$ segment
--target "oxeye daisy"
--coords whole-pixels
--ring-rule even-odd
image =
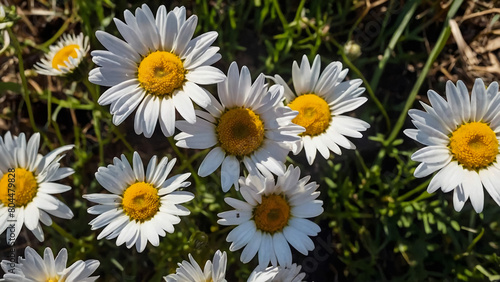
[[[233,62],[229,67],[227,80],[216,85],[221,103],[213,99],[207,112],[197,111],[197,121],[194,125],[184,121],[179,121],[176,125],[182,132],[175,136],[177,146],[185,148],[202,149],[212,148],[199,167],[198,174],[204,177],[215,171],[218,167],[222,166],[221,176],[223,192],[227,192],[234,183],[237,190],[238,179],[240,175],[240,162],[243,162],[247,170],[251,173],[267,173],[271,172],[282,176],[285,170],[284,161],[291,148],[290,142],[299,140],[298,134],[304,130],[301,126],[296,125],[290,122],[298,114],[282,104],[283,87],[276,85],[268,88],[263,74],[259,75],[252,85],[249,69],[244,66],[239,74],[237,63]]]
[[[497,82],[491,83],[487,89],[481,79],[476,79],[470,97],[466,86],[462,81],[458,81],[456,86],[449,80],[446,85],[446,100],[432,90],[428,90],[428,96],[431,106],[421,103],[425,111],[412,109],[408,112],[416,129],[407,129],[403,132],[409,137],[425,145],[411,156],[412,160],[421,162],[414,172],[415,177],[425,177],[437,171],[430,182],[427,191],[431,194],[440,188],[444,192],[454,191],[453,200],[455,210],[460,211],[469,197],[475,211],[479,213],[483,210],[484,200],[483,186],[493,199],[500,205],[500,182],[497,178],[500,174],[499,154],[500,102],[499,87]]]
[[[180,188],[187,187],[191,184],[185,181],[191,173],[180,174],[167,179],[177,159],[169,161],[167,157],[162,158],[158,164],[156,155],[152,157],[145,172],[142,160],[138,153],[134,151],[133,158],[133,166],[130,165],[125,156],[121,154],[121,159],[115,157],[112,165],[99,168],[95,175],[98,182],[112,194],[87,194],[82,197],[98,204],[88,209],[88,213],[100,215],[89,223],[93,230],[106,226],[98,236],[98,240],[105,238],[109,240],[118,237],[116,241],[117,247],[125,243],[128,249],[135,244],[138,252],[142,252],[145,248],[148,241],[154,246],[159,246],[159,236],[165,236],[166,232],[173,233],[175,224],[180,223],[180,217],[190,214],[189,210],[180,204],[187,202],[195,197],[192,193],[185,191],[174,191]]]
[[[308,236],[316,236],[320,230],[318,225],[307,219],[319,215],[323,212],[322,201],[316,199],[320,193],[315,190],[319,187],[315,182],[308,183],[310,176],[300,179],[300,168],[290,165],[284,175],[278,177],[276,183],[272,176],[250,175],[246,178],[240,178],[240,191],[245,201],[238,200],[230,197],[225,197],[225,202],[236,209],[220,213],[218,223],[222,225],[238,225],[228,235],[226,240],[232,243],[229,250],[234,251],[244,247],[240,259],[243,263],[247,263],[258,253],[259,265],[260,269],[266,268],[270,261],[273,266],[281,266],[290,267],[292,263],[292,256],[289,244],[301,253],[305,255],[314,248],[314,243]]]
[[[360,97],[366,88],[359,87],[362,83],[361,78],[342,82],[347,74],[348,69],[342,70],[341,62],[331,62],[320,75],[320,55],[316,56],[311,67],[306,56],[304,54],[300,68],[295,60],[292,66],[292,74],[295,93],[291,90],[279,75],[275,75],[276,82],[284,86],[285,101],[291,109],[299,112],[293,122],[305,128],[305,132],[300,134],[301,141],[294,144],[293,153],[297,154],[305,148],[306,157],[310,165],[314,162],[317,150],[327,160],[331,151],[339,155],[342,153],[340,147],[347,149],[356,149],[355,145],[345,137],[362,138],[361,132],[370,127],[368,123],[356,118],[344,115],[346,113],[354,110],[367,101],[367,97]]]
[[[184,260],[182,263],[178,263],[178,267],[175,274],[171,274],[164,277],[164,280],[168,282],[208,282],[206,281],[215,282],[224,282],[226,281],[225,277],[227,260],[227,256],[226,252],[222,252],[218,249],[215,254],[213,259],[213,263],[209,260],[206,262],[203,271],[201,268],[191,255],[189,253],[189,262]]]
[[[27,142],[24,132],[15,137],[8,131],[2,139],[0,135],[0,234],[7,230],[7,243],[11,245],[15,242],[23,225],[31,231],[39,241],[44,241],[44,234],[40,222],[48,226],[52,224],[51,215],[69,220],[74,216],[70,209],[53,195],[71,190],[70,186],[53,182],[60,180],[74,173],[73,169],[66,167],[61,168],[59,162],[63,156],[62,153],[73,148],[73,145],[67,145],[56,149],[44,156],[38,153],[40,138],[39,133],[35,133]],[[9,228],[12,224],[16,228]]]
[[[76,36],[72,34],[64,34],[60,40],[56,44],[49,47],[50,50],[41,61],[35,64],[34,68],[39,74],[51,76],[63,76],[72,73],[80,64],[88,52],[90,47],[89,44],[89,38],[82,33]]]
[[[211,102],[211,94],[199,85],[213,84],[224,80],[225,76],[221,71],[211,65],[220,59],[219,48],[210,46],[219,35],[214,31],[205,33],[192,39],[197,23],[197,17],[194,15],[186,19],[186,11],[183,6],[168,12],[164,5],[160,6],[155,17],[147,5],[143,3],[142,8],[137,8],[134,16],[128,9],[124,13],[125,23],[115,18],[115,24],[125,41],[102,31],[97,31],[96,36],[106,49],[92,52],[93,60],[99,67],[90,71],[89,80],[95,84],[111,87],[99,97],[98,103],[102,105],[111,104],[110,110],[113,117],[113,123],[118,126],[137,108],[134,123],[135,133],[151,137],[158,121],[165,136],[172,136],[175,129],[175,109],[188,123],[194,123],[196,119],[192,101],[204,108]]]
[[[5,273],[3,277],[5,282],[20,282],[43,281],[78,282],[88,282],[97,280],[100,276],[89,276],[100,266],[100,261],[91,259],[84,261],[78,260],[68,267],[66,267],[68,257],[68,253],[65,248],[61,249],[55,258],[52,251],[48,246],[45,250],[43,259],[33,248],[27,246],[24,252],[24,258],[18,257],[18,264],[7,260],[1,261],[1,266]]]
[[[300,273],[301,266],[297,266],[295,263],[288,267],[279,266],[275,267],[271,266],[263,270],[259,270],[258,266],[251,274],[247,281],[248,282],[302,282],[306,275],[305,273]]]

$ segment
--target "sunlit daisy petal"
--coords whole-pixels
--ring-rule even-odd
[[[117,238],[116,245],[121,245],[125,242],[128,249],[135,245],[138,252],[142,252],[145,248],[148,241],[154,246],[159,246],[159,236],[165,236],[165,230],[171,234],[174,230],[173,225],[180,222],[179,216],[191,213],[180,204],[193,200],[194,195],[186,191],[174,191],[180,188],[188,187],[190,183],[185,181],[191,174],[187,173],[167,178],[175,163],[175,159],[170,161],[165,157],[158,162],[156,156],[152,157],[145,170],[144,165],[138,153],[134,151],[132,167],[123,154],[120,159],[114,158],[114,164],[99,168],[96,177],[97,181],[112,194],[91,194],[83,195],[87,200],[99,204],[88,209],[88,213],[99,215],[89,223],[93,230],[105,227],[97,238],[100,239],[105,238],[109,240]]]
[[[71,190],[70,186],[52,182],[67,177],[75,172],[70,168],[60,168],[59,162],[63,156],[64,152],[72,149],[74,145],[67,145],[56,149],[44,156],[38,153],[40,137],[39,133],[35,133],[27,142],[24,133],[14,136],[8,131],[2,139],[0,135],[0,218],[7,217],[10,223],[16,222],[15,232],[7,238],[7,242],[14,243],[24,223],[40,241],[44,240],[43,232],[39,223],[52,223],[46,212],[57,217],[68,219],[72,218],[73,214],[69,208],[59,200],[51,195],[65,192]],[[0,225],[0,233],[6,231],[8,225]]]
[[[364,88],[359,87],[363,82],[359,79],[342,82],[348,70],[342,70],[341,62],[331,62],[320,75],[320,56],[316,55],[312,67],[304,54],[300,67],[295,60],[292,66],[292,76],[295,93],[288,87],[282,77],[275,75],[275,81],[285,87],[285,101],[288,106],[300,113],[291,121],[303,127],[307,130],[300,134],[301,139],[298,143],[294,144],[293,153],[298,154],[304,147],[307,160],[310,165],[314,162],[317,150],[324,158],[328,159],[331,151],[337,154],[341,154],[339,146],[349,149],[355,149],[355,146],[343,136],[355,138],[363,137],[360,132],[367,130],[371,125],[361,120],[352,117],[347,118],[343,114],[354,110],[366,102],[367,98],[359,96],[364,92]]]
[[[99,276],[89,276],[100,266],[100,261],[92,259],[86,261],[78,260],[68,267],[67,266],[68,254],[65,248],[61,249],[55,258],[52,251],[48,246],[45,250],[43,259],[34,249],[28,246],[24,252],[24,258],[19,256],[17,264],[7,260],[2,260],[1,266],[5,273],[2,281],[10,282],[29,281],[56,281],[75,282],[84,281],[89,282],[98,280]],[[11,267],[13,263],[15,266]]]
[[[184,260],[182,263],[178,263],[178,267],[175,274],[171,274],[167,276],[163,277],[165,281],[170,282],[204,282],[208,281],[217,282],[226,282],[225,276],[226,272],[227,258],[226,252],[222,252],[218,249],[214,255],[213,262],[209,260],[207,261],[203,270],[201,268],[191,255],[189,253],[189,262]]]
[[[39,74],[51,76],[64,76],[73,72],[80,64],[88,52],[90,47],[89,42],[89,38],[82,33],[76,36],[72,34],[64,34],[60,40],[56,44],[49,47],[50,50],[41,61],[35,64],[34,68]]]
[[[290,266],[286,267],[280,266],[271,266],[264,269],[257,267],[251,274],[247,281],[248,282],[302,282],[306,275],[306,273],[300,273],[301,265],[297,266],[295,263]]]
[[[432,106],[422,104],[425,111],[415,110],[410,110],[409,114],[416,129],[408,129],[404,131],[407,136],[427,146],[415,152],[412,156],[412,160],[421,162],[414,172],[415,177],[424,177],[436,172],[428,186],[428,192],[432,193],[440,188],[444,192],[454,191],[453,200],[455,210],[460,211],[469,197],[475,211],[479,213],[484,209],[484,187],[498,205],[500,205],[499,182],[493,175],[499,171],[497,167],[500,156],[499,151],[500,133],[496,130],[500,125],[500,119],[496,118],[500,109],[500,98],[498,94],[498,83],[493,82],[487,89],[481,79],[476,79],[470,96],[465,85],[462,81],[458,81],[456,86],[449,80],[446,85],[446,100],[434,91],[428,91],[429,100]]]
[[[217,84],[220,101],[220,105],[215,99],[211,101],[212,107],[207,108],[208,112],[197,111],[197,121],[194,125],[184,121],[177,121],[176,126],[182,132],[175,136],[176,145],[183,148],[204,149],[212,148],[200,166],[198,172],[199,176],[207,176],[221,166],[221,175],[222,189],[226,192],[234,185],[237,190],[241,162],[248,172],[257,172],[257,168],[263,174],[271,172],[281,176],[285,171],[284,163],[286,156],[291,149],[291,143],[300,140],[298,134],[304,130],[301,126],[294,125],[291,121],[297,114],[287,107],[280,105],[283,95],[283,87],[279,86],[268,88],[262,73],[252,85],[250,71],[244,66],[239,73],[237,64],[233,62],[229,68],[226,81]]]
[[[227,197],[226,202],[236,210],[219,213],[218,223],[222,225],[238,225],[228,235],[226,240],[232,243],[229,250],[237,250],[244,247],[240,260],[244,263],[248,263],[257,253],[260,268],[266,268],[270,262],[274,267],[278,265],[290,267],[292,263],[290,244],[303,254],[314,249],[314,245],[308,236],[316,236],[320,230],[319,226],[308,219],[323,213],[322,201],[315,199],[320,195],[316,190],[319,186],[314,182],[306,184],[310,177],[305,177],[299,180],[301,170],[290,165],[282,176],[278,176],[276,183],[272,175],[266,178],[258,175],[251,175],[246,178],[241,177],[239,181],[241,193],[249,200],[243,201]]]
[[[163,4],[157,11],[155,16],[145,3],[132,14],[128,9],[124,13],[125,22],[113,19],[124,41],[103,31],[96,31],[96,37],[108,51],[92,51],[93,61],[98,67],[90,71],[89,80],[93,83],[104,86],[110,86],[98,100],[100,105],[110,105],[110,111],[113,116],[113,123],[117,125],[121,123],[136,109],[134,124],[135,132],[149,138],[154,132],[158,119],[163,133],[166,137],[174,135],[175,109],[188,123],[194,123],[196,119],[193,102],[202,107],[208,107],[212,99],[211,94],[199,85],[203,85],[222,82],[226,77],[219,69],[209,66],[219,60],[218,47],[210,47],[217,37],[217,32],[209,32],[192,39],[198,19],[194,14],[186,20],[186,14],[184,6],[168,12]]]

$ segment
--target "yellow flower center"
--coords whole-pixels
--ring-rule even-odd
[[[50,278],[45,281],[47,282],[57,282],[60,280],[56,277],[54,278]]]
[[[328,103],[322,98],[315,94],[304,94],[297,97],[287,105],[292,109],[300,113],[292,120],[292,122],[305,128],[307,130],[299,135],[303,136],[305,135],[312,136],[316,136],[326,131],[329,126],[331,119],[331,112]]]
[[[257,228],[261,230],[266,232],[273,233],[281,230],[287,225],[290,215],[290,207],[284,196],[272,194],[268,196],[262,196],[262,200],[261,204],[257,205],[254,211],[254,219]]]
[[[185,78],[186,71],[181,60],[177,55],[164,51],[156,51],[144,57],[139,66],[138,71],[138,79],[142,87],[150,94],[161,97],[172,94],[174,90],[182,86]]]
[[[0,200],[5,206],[9,206],[10,202],[12,206],[12,198],[14,201],[15,207],[23,207],[30,203],[37,194],[38,184],[36,179],[32,172],[27,170],[23,168],[16,168],[14,173],[8,172],[4,174],[0,180]]]
[[[498,149],[499,143],[495,133],[487,124],[480,122],[471,122],[461,126],[453,132],[450,138],[450,147],[452,155],[461,165],[470,170],[477,170],[489,166],[495,161],[499,151]]]
[[[265,132],[264,125],[260,117],[251,110],[246,108],[235,108],[224,112],[220,118],[216,129],[221,148],[231,155],[240,156],[244,156],[250,154],[260,147],[263,141]]]
[[[148,220],[154,216],[158,211],[160,207],[160,198],[158,195],[158,190],[149,183],[142,182],[138,182],[133,184],[126,189],[123,195],[122,205],[125,213],[132,219],[141,222]]]
[[[77,50],[80,50],[79,45],[75,44],[71,44],[64,47],[55,54],[53,59],[52,62],[52,67],[58,70],[59,70],[59,66],[66,66],[65,61],[69,61],[69,57],[76,58],[78,57]]]

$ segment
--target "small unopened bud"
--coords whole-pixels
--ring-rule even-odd
[[[362,54],[360,45],[353,41],[353,40],[349,40],[344,46],[344,52],[347,56],[349,59],[353,60],[357,58]]]

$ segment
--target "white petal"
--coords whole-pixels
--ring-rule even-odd
[[[413,154],[412,153],[411,159],[418,162],[435,163],[443,162],[444,161],[448,159],[451,153],[450,152],[449,148],[442,146],[428,146],[421,149],[420,149]]]
[[[136,62],[140,61],[140,57],[138,53],[130,47],[127,43],[120,39],[103,31],[98,30],[95,34],[97,38],[106,49],[115,54],[124,56]]]
[[[226,192],[231,188],[231,186],[237,182],[240,175],[240,167],[239,162],[235,156],[229,155],[228,154],[222,163],[221,176],[221,182],[223,191]]]
[[[277,232],[273,234],[273,241],[274,251],[276,255],[279,265],[282,266],[289,267],[292,263],[292,256],[290,248],[286,239],[281,232]]]
[[[463,178],[463,182],[462,184],[463,188],[470,197],[471,203],[474,209],[477,213],[481,213],[483,209],[484,203],[484,192],[482,183],[478,173],[474,171],[470,171],[466,170],[468,174]]]
[[[198,170],[198,172],[199,176],[204,177],[205,177],[212,173],[221,165],[223,161],[225,156],[225,152],[219,147],[215,147],[208,153],[202,162]]]
[[[210,96],[209,98],[210,93],[196,84],[190,81],[188,81],[184,83],[183,90],[190,98],[194,102],[200,106],[204,108],[208,106],[208,105],[211,101]]]
[[[153,134],[157,123],[160,109],[160,99],[156,97],[152,97],[146,105],[144,111],[145,111],[144,120],[144,134],[146,138],[150,138]]]
[[[243,250],[241,254],[240,259],[243,263],[248,263],[252,259],[253,259],[259,250],[259,249],[261,242],[262,237],[260,232],[255,232],[254,235],[248,243]]]
[[[175,93],[174,92],[173,99],[175,107],[179,113],[187,122],[192,124],[195,123],[196,119],[194,108],[191,100],[188,95],[184,92],[183,91],[179,91]]]
[[[144,180],[144,168],[143,163],[138,153],[136,152],[134,152],[133,157],[133,168],[134,174],[136,178],[139,182],[143,182]]]
[[[164,99],[160,99],[161,103],[160,108],[160,112],[159,117],[161,129],[163,133],[166,137],[169,137],[173,135],[175,131],[175,109],[173,99],[169,98],[162,98]]]
[[[186,79],[197,84],[205,85],[217,83],[223,81],[226,77],[223,72],[216,68],[212,66],[201,66],[189,71],[186,75]]]
[[[36,228],[39,223],[39,211],[35,203],[31,203],[26,206],[24,216],[25,214],[25,221],[26,227],[30,230],[32,230]]]

